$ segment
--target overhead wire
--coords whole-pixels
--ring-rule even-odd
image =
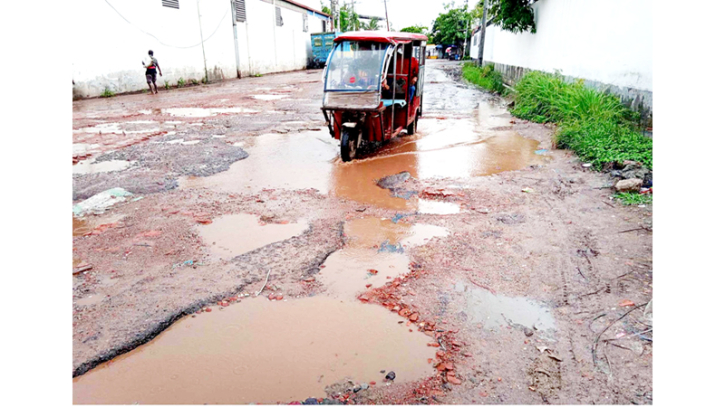
[[[148,32],[137,26],[120,13],[108,0],[105,0],[106,4],[114,10],[122,19],[135,28],[158,41],[162,45],[172,48],[181,49],[187,49],[196,47],[201,45],[215,35],[215,34],[228,14],[230,9],[227,9],[214,30],[208,37],[204,39],[200,42],[196,44],[188,46],[178,46],[165,43],[153,34]]]

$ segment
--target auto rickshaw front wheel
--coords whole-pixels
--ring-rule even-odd
[[[343,162],[348,162],[354,159],[356,155],[357,149],[359,146],[360,139],[359,135],[360,133],[358,129],[344,126],[343,125],[341,133],[341,158]]]

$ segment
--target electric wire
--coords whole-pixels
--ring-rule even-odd
[[[104,0],[122,19],[135,28],[158,41],[162,45],[172,48],[181,49],[187,49],[196,47],[202,45],[202,43],[207,41],[214,36],[217,31],[228,14],[229,10],[228,8],[214,30],[207,38],[196,44],[188,46],[178,46],[167,44],[160,40],[159,38],[137,26],[130,21],[125,17],[107,0]]]

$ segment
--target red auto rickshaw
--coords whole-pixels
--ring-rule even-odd
[[[397,136],[404,130],[409,136],[416,132],[417,122],[422,113],[423,84],[425,61],[426,36],[421,34],[398,32],[375,32],[366,31],[345,33],[337,37],[324,74],[324,95],[322,108],[331,136],[341,141],[341,157],[343,161],[350,161],[356,157],[358,150],[363,143],[381,143]]]

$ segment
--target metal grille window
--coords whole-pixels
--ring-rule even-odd
[[[303,32],[308,32],[308,15],[306,14],[304,14],[302,15],[303,19]]]
[[[280,7],[275,7],[276,21],[276,25],[279,26],[283,26],[283,20]]]
[[[246,22],[246,7],[245,0],[235,0],[234,4],[235,8],[235,17],[237,22]]]
[[[162,6],[172,8],[179,9],[179,0],[162,0]]]

